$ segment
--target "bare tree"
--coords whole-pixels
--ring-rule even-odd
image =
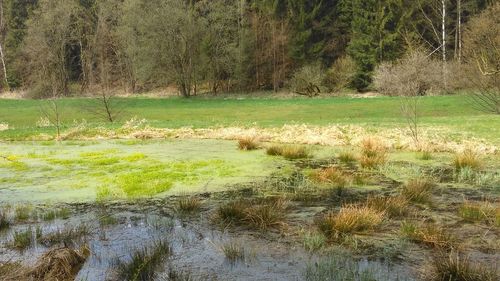
[[[474,88],[471,92],[470,96],[474,106],[480,110],[497,114],[500,114],[500,20],[498,16],[500,13],[500,3],[494,4],[477,17],[471,20],[464,35],[464,58],[469,65],[469,67],[466,71],[472,88]]]
[[[96,21],[94,33],[88,43],[87,58],[90,62],[87,72],[90,77],[91,90],[95,89],[99,93],[86,106],[87,111],[109,122],[113,123],[123,112],[124,104],[115,98],[117,92],[113,90],[113,82],[119,80],[123,73],[121,72],[122,60],[119,53],[121,43],[114,24],[118,23],[118,17],[116,11],[120,5],[119,1],[110,1],[97,2],[95,8],[95,15]]]
[[[0,45],[0,58],[2,65],[4,85],[6,87],[8,87],[8,82],[7,71],[4,53],[5,32],[4,7],[4,3],[3,0],[0,0],[0,38],[1,36]]]
[[[59,140],[61,136],[62,120],[62,109],[59,100],[58,96],[54,96],[48,99],[40,101],[40,109],[41,115],[49,121],[51,126],[53,126],[56,130],[56,139]]]

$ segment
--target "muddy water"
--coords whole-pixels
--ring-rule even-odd
[[[36,244],[24,252],[13,250],[8,247],[14,232],[25,229],[30,225],[34,228],[39,225],[45,234],[84,223],[92,230],[91,235],[75,242],[75,246],[87,244],[91,250],[91,254],[75,280],[109,280],[113,278],[113,266],[117,260],[127,261],[134,250],[152,246],[160,240],[167,240],[170,244],[173,253],[164,264],[158,274],[160,280],[167,270],[173,268],[178,272],[188,272],[198,280],[304,280],[304,272],[308,264],[319,262],[320,256],[306,252],[299,243],[292,243],[276,234],[266,234],[247,231],[231,231],[211,225],[206,214],[201,214],[194,217],[179,219],[152,210],[153,202],[147,211],[133,211],[142,208],[138,206],[126,206],[109,212],[118,220],[116,224],[108,226],[100,226],[97,218],[103,215],[93,207],[79,208],[68,220],[58,219],[51,222],[18,224],[7,232],[1,234],[0,261],[20,261],[26,265],[32,265],[47,249],[42,245]],[[412,280],[397,278],[402,275],[403,269],[395,267],[389,267],[381,263],[362,260],[358,263],[361,268],[376,268],[386,276],[393,276],[381,280]],[[231,262],[227,260],[222,250],[222,245],[229,242],[235,242],[244,247],[245,257],[243,261]]]

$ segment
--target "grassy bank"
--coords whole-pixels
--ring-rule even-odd
[[[134,116],[147,119],[152,126],[174,128],[189,126],[200,128],[219,126],[246,126],[277,127],[287,124],[308,124],[313,125],[346,124],[381,127],[403,126],[405,121],[400,114],[400,98],[381,97],[377,98],[352,98],[346,97],[336,98],[332,97],[315,99],[302,98],[286,99],[249,99],[195,98],[189,99],[171,98],[165,99],[143,98],[123,98],[118,101],[125,110],[119,123],[114,125],[104,124],[106,126],[119,126],[125,121]],[[439,126],[496,142],[500,137],[500,117],[476,111],[465,96],[457,95],[453,96],[442,96],[422,97],[420,105],[422,126]],[[35,100],[14,100],[2,99],[0,103],[0,122],[7,123],[11,129],[0,132],[0,138],[13,138],[31,135],[51,130],[44,128],[36,128],[36,123],[40,116],[40,102]],[[69,98],[60,101],[65,126],[70,127],[74,120],[84,119],[91,123],[103,122],[85,109],[89,103],[89,99]]]

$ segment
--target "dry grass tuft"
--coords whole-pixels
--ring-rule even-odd
[[[280,198],[276,199],[259,202],[248,200],[239,200],[230,202],[218,208],[215,214],[215,220],[224,224],[245,225],[262,230],[267,230],[268,228],[280,226],[284,224],[285,212],[284,212],[287,207],[287,201],[285,199]]]
[[[407,214],[408,210],[408,201],[405,197],[401,196],[390,196],[386,197],[382,196],[369,196],[367,199],[366,206],[373,209],[386,213],[389,217],[393,218],[397,217],[401,217]]]
[[[362,141],[361,146],[361,155],[359,160],[361,167],[371,169],[375,168],[386,163],[387,159],[387,148],[382,144],[380,140],[370,137],[371,138],[366,138]]]
[[[264,230],[268,229],[272,227],[277,227],[283,225],[284,215],[283,209],[281,205],[276,204],[270,204],[258,205],[250,208],[246,210],[246,221],[249,225],[254,227],[258,229]]]
[[[409,222],[403,222],[400,231],[402,236],[408,239],[413,242],[425,245],[433,248],[450,249],[457,247],[458,245],[456,238],[450,234],[446,232],[443,228],[438,226],[434,224],[427,224],[422,227],[420,227],[413,223]]]
[[[238,139],[238,147],[240,150],[244,150],[248,151],[251,150],[255,150],[259,148],[260,146],[260,144],[258,140],[254,137],[243,137]]]
[[[432,262],[424,270],[423,275],[423,279],[429,281],[441,281],[445,280],[462,281],[490,281],[499,280],[500,277],[494,268],[490,268],[479,263],[470,261],[470,258],[455,251],[451,251],[450,253],[440,253],[434,256]]]
[[[335,167],[329,167],[327,168],[319,169],[314,171],[311,175],[313,180],[319,183],[324,183],[332,186],[338,188],[343,188],[348,185],[352,180],[347,176],[339,169]]]
[[[462,152],[455,155],[454,159],[453,164],[456,170],[458,171],[464,168],[469,168],[473,170],[478,170],[481,166],[481,161],[479,155],[474,151],[470,149],[467,149]]]
[[[233,241],[226,243],[221,246],[221,249],[227,259],[230,263],[235,263],[239,261],[244,261],[245,259],[245,249],[242,244],[234,241]]]
[[[406,184],[405,184],[401,193],[408,200],[413,202],[422,203],[427,203],[431,201],[432,195],[432,191],[435,185],[430,179],[422,178],[410,179]]]
[[[250,205],[248,201],[240,200],[235,200],[237,201],[232,201],[218,207],[215,214],[215,219],[220,222],[224,224],[242,224],[246,216],[245,211]]]
[[[38,260],[34,267],[28,274],[38,280],[74,280],[74,279],[83,265],[90,253],[89,249],[85,246],[78,251],[67,248],[59,248],[48,251]]]
[[[294,159],[299,159],[306,158],[310,157],[310,154],[308,150],[305,146],[299,145],[274,145],[267,147],[266,152],[268,155],[275,156],[282,156],[287,159],[293,160]]]
[[[9,228],[11,224],[10,220],[8,219],[5,213],[1,210],[0,211],[0,231],[4,230]]]
[[[353,152],[349,151],[343,151],[339,153],[338,158],[342,163],[351,163],[356,162],[356,157]]]
[[[500,209],[496,210],[496,209],[491,203],[486,201],[482,202],[473,202],[465,201],[459,208],[458,212],[460,216],[466,221],[471,222],[485,221],[489,222],[495,220],[495,215]]]
[[[189,197],[184,197],[178,200],[177,205],[177,210],[182,213],[186,214],[190,214],[195,212],[199,210],[201,207],[201,200],[196,197],[191,196]]]
[[[337,238],[338,236],[371,230],[382,222],[384,217],[384,212],[379,211],[365,206],[349,205],[342,207],[338,213],[331,212],[325,215],[318,223],[320,229],[328,238]]]

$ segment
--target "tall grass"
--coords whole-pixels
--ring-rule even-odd
[[[161,264],[171,253],[171,249],[169,243],[165,241],[158,241],[151,247],[138,250],[132,253],[130,259],[126,261],[117,261],[114,267],[118,280],[131,281],[148,281],[154,279],[156,271]]]
[[[407,200],[418,203],[427,203],[431,201],[432,195],[432,191],[435,185],[430,179],[424,178],[415,178],[410,180],[404,185],[401,193]]]
[[[336,238],[342,235],[368,231],[379,225],[383,220],[385,213],[365,206],[348,205],[343,207],[342,207],[338,213],[331,212],[327,214],[321,219],[318,222],[319,229],[329,238]]]
[[[372,169],[377,167],[387,162],[387,149],[381,142],[381,141],[375,138],[370,137],[362,140],[361,146],[361,155],[359,159],[359,162],[362,168]]]
[[[259,148],[260,144],[258,140],[254,137],[242,137],[238,139],[238,148],[241,150],[247,150],[247,151],[251,150],[255,150]]]
[[[458,171],[464,168],[469,168],[473,170],[475,170],[479,169],[482,165],[482,163],[478,153],[470,149],[467,149],[462,152],[455,155],[453,162],[454,167]]]
[[[449,253],[439,253],[435,255],[431,263],[425,268],[424,275],[425,280],[432,281],[442,281],[446,280],[461,281],[496,281],[500,278],[498,270],[493,267],[489,267],[477,262],[471,261],[469,257],[456,251],[452,251]]]

